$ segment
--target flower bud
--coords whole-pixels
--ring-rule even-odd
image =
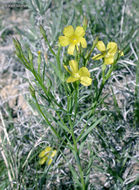
[[[44,38],[45,39],[47,40],[46,32],[42,26],[41,24],[40,26],[40,31]]]
[[[83,27],[86,32],[88,22],[87,18],[84,16],[83,21]]]
[[[16,49],[19,48],[17,49],[21,49],[21,45],[19,41],[18,40],[13,38],[13,41]]]
[[[33,61],[33,55],[29,47],[28,52],[29,61],[32,63]]]

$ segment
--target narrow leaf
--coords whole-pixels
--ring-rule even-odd
[[[83,140],[92,130],[94,128],[107,116],[103,116],[103,117],[96,121],[93,125],[89,127],[86,131],[81,137],[79,140]]]

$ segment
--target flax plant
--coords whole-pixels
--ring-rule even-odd
[[[48,61],[46,67],[50,67],[53,69],[53,73],[49,73],[49,78],[47,71],[41,70],[41,66],[45,59],[42,59],[46,52],[38,52],[37,57],[37,69],[35,65],[36,58],[29,48],[26,55],[20,43],[17,39],[13,39],[16,50],[16,54],[20,61],[32,74],[34,78],[34,81],[38,87],[37,90],[31,83],[29,88],[36,108],[45,122],[47,128],[50,128],[51,134],[57,140],[57,145],[52,145],[53,147],[48,146],[40,152],[39,156],[40,160],[39,162],[42,166],[46,162],[49,167],[51,167],[60,155],[67,161],[66,155],[64,155],[64,150],[69,149],[75,159],[75,166],[69,163],[69,168],[73,176],[74,188],[84,190],[88,189],[90,170],[90,165],[86,166],[82,158],[82,148],[88,137],[95,127],[101,124],[105,117],[105,115],[100,117],[97,111],[98,103],[99,105],[102,92],[107,82],[116,68],[117,62],[120,57],[123,53],[118,47],[115,42],[109,42],[106,49],[105,44],[96,37],[91,48],[87,48],[87,42],[85,38],[85,34],[87,26],[87,22],[84,22],[84,26],[77,26],[75,30],[71,25],[65,27],[63,31],[64,36],[59,36],[57,45],[58,49],[54,49],[50,44],[43,26],[40,26],[40,31],[42,36],[48,47],[51,54],[54,58],[55,62],[51,63]],[[101,64],[102,71],[101,72],[101,84],[94,89],[93,87],[96,81],[94,73],[90,73],[90,67],[89,63],[93,61],[94,65],[96,60],[102,59]],[[86,92],[89,88],[91,99],[90,106],[86,105],[84,109],[81,110],[81,106],[80,99],[82,98],[81,91]],[[53,111],[51,112],[44,112],[43,107],[39,101],[42,97],[40,95],[40,90],[47,103],[44,105]],[[96,47],[101,53],[94,56],[93,52]],[[81,125],[79,123],[84,117],[87,121],[85,124]],[[63,48],[64,47],[69,46],[64,55],[61,53]],[[59,101],[55,95],[57,92],[61,101]],[[74,132],[80,128],[80,133],[78,134]],[[53,81],[53,74],[56,78],[56,81]],[[60,88],[64,89],[62,94]],[[57,88],[56,89],[52,87],[53,85]],[[56,122],[56,126],[52,124]],[[62,55],[65,57],[61,59]],[[47,77],[44,77],[45,73]],[[45,82],[49,82],[49,85]]]

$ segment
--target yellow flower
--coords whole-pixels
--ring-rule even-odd
[[[52,159],[56,154],[57,151],[56,150],[52,150],[52,148],[50,147],[46,147],[39,155],[40,161],[39,159],[39,164],[42,165],[47,161],[47,164],[50,165],[52,163]]]
[[[87,47],[87,43],[84,37],[83,39],[84,34],[85,36],[85,32],[83,28],[84,27],[77,26],[74,32],[74,28],[70,25],[69,26],[65,27],[63,32],[64,36],[60,36],[59,39],[59,41],[60,45],[64,47],[69,45],[68,50],[68,54],[73,55],[75,47],[76,46],[78,50],[78,46],[81,44],[82,47],[85,48]]]
[[[81,67],[83,68],[78,69],[78,64],[75,60],[71,60],[70,62],[69,60],[70,71],[66,65],[64,65],[64,68],[69,72],[71,76],[67,79],[67,83],[69,83],[74,82],[79,80],[82,85],[87,86],[91,85],[92,81],[91,77],[90,79],[90,74],[87,68],[85,67]]]
[[[118,50],[117,44],[114,42],[109,42],[106,48],[105,45],[102,41],[98,41],[98,42],[96,46],[97,48],[101,53],[94,56],[92,59],[97,60],[104,58],[104,64],[109,65],[109,64],[113,64],[114,62],[114,57]],[[123,56],[124,55],[122,51],[119,51],[120,56]]]

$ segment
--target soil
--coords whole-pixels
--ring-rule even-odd
[[[25,69],[23,67],[18,61],[16,57],[14,52],[15,50],[13,43],[12,38],[20,38],[16,30],[15,26],[18,26],[19,29],[23,29],[25,25],[29,24],[29,14],[27,10],[21,10],[19,11],[15,10],[11,10],[7,5],[6,9],[5,6],[1,6],[0,11],[0,19],[2,27],[1,26],[0,33],[0,105],[2,109],[6,103],[12,109],[16,111],[18,110],[16,109],[22,109],[22,111],[26,114],[30,113],[29,112],[28,106],[24,98],[24,94],[28,93],[28,88],[27,90],[28,84],[24,81],[25,80],[21,77],[26,75]]]

